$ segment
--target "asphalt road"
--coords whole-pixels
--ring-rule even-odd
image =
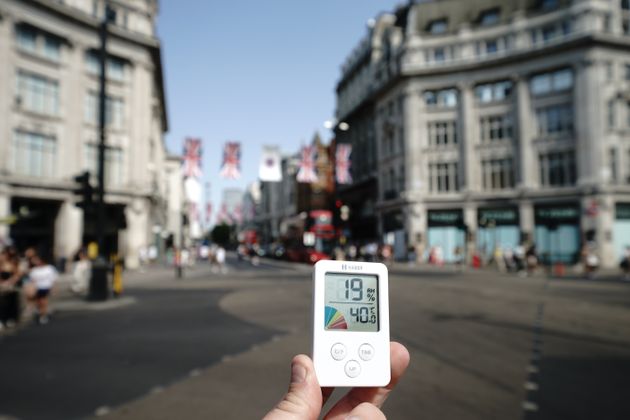
[[[117,419],[228,418],[259,418],[285,392],[291,355],[309,350],[310,267],[272,263],[255,266],[230,260],[230,271],[222,276],[203,266],[188,272],[184,281],[175,281],[169,273],[149,272],[130,281],[126,293],[136,298],[136,304],[106,311],[60,312],[49,327],[26,327],[13,336],[0,338],[0,414],[26,419],[53,418],[73,419],[96,415]],[[407,373],[383,409],[390,418],[437,419],[630,419],[630,285],[617,281],[591,281],[518,277],[487,272],[458,273],[448,270],[419,270],[401,266],[390,271],[391,337],[409,348],[413,360]]]

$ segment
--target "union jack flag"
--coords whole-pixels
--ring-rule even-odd
[[[236,224],[241,224],[243,220],[243,213],[242,208],[240,204],[237,204],[234,208],[233,210],[232,219],[235,223]]]
[[[212,204],[209,202],[207,202],[206,205],[206,209],[205,220],[206,224],[209,224],[211,219],[212,209]]]
[[[199,213],[197,203],[193,202],[190,203],[189,212],[189,217],[191,221],[198,221],[199,219]]]
[[[216,224],[223,224],[223,223],[227,224],[231,224],[231,220],[230,219],[227,211],[227,207],[225,203],[223,203],[220,208],[220,210],[216,216]]]
[[[316,151],[314,146],[303,146],[301,153],[301,160],[299,164],[300,168],[296,178],[298,182],[305,183],[314,183],[318,181],[318,177],[316,171],[315,164],[316,156]]]
[[[337,183],[342,184],[348,184],[352,183],[352,177],[350,172],[351,162],[350,157],[352,149],[352,145],[348,144],[337,144],[336,149],[336,179]]]
[[[240,142],[226,142],[224,149],[223,161],[220,173],[220,176],[227,179],[236,179],[240,178]]]
[[[185,177],[191,177],[200,178],[202,177],[201,164],[201,139],[195,138],[187,138],[185,141],[182,163],[183,167],[183,173]]]

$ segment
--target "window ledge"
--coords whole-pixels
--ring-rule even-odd
[[[58,68],[62,68],[62,62],[61,57],[58,61],[47,57],[39,53],[35,52],[28,51],[20,48],[17,45],[15,48],[16,53],[21,56],[30,59]]]

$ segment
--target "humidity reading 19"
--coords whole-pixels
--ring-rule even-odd
[[[325,314],[324,325],[326,330],[339,330],[373,332],[379,331],[378,314],[378,277],[375,275],[353,274],[326,273],[324,297],[325,305]]]

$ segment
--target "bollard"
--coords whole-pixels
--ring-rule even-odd
[[[119,256],[115,256],[114,259],[113,283],[113,291],[115,298],[121,295],[123,291],[122,265],[122,261]]]

